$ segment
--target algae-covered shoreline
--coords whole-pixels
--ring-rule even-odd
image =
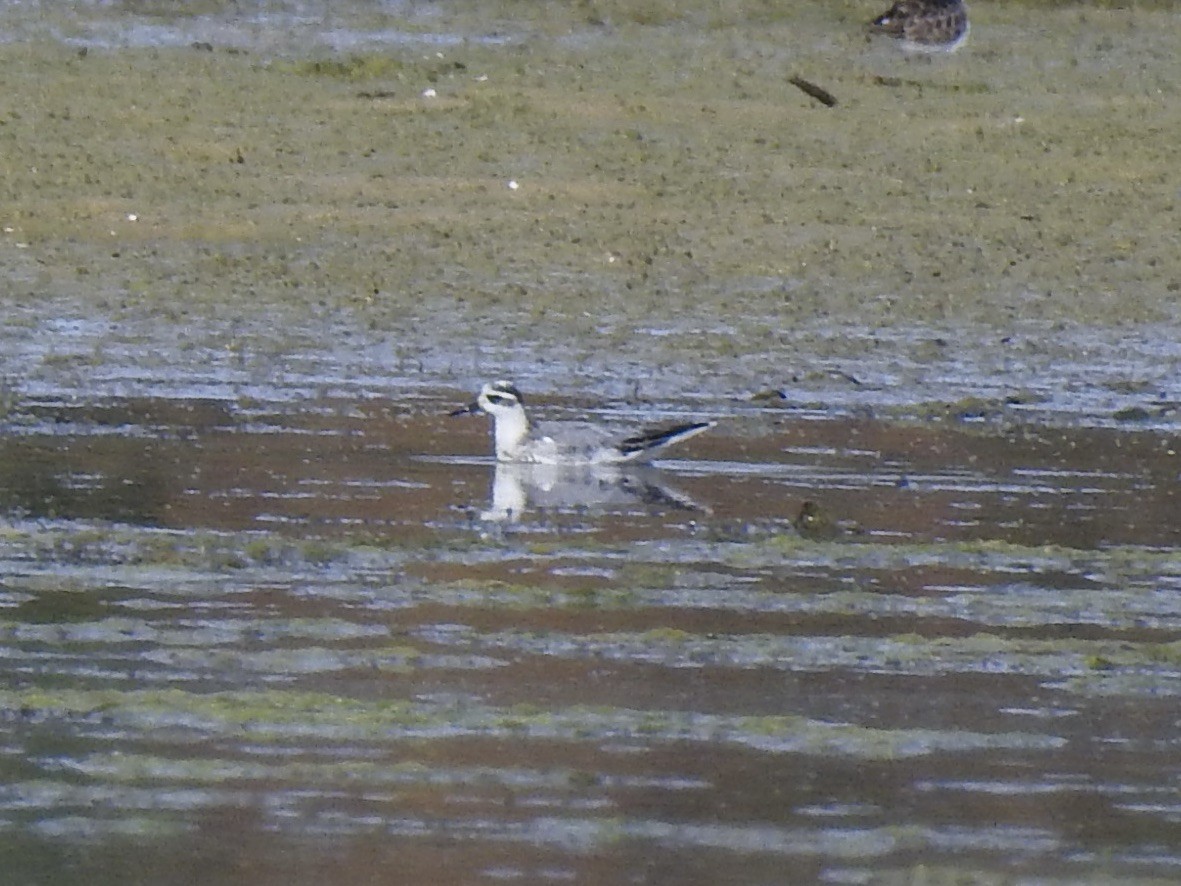
[[[1166,10],[1091,10],[1007,5],[977,11],[971,47],[951,58],[909,59],[887,43],[865,42],[853,4],[786,12],[669,17],[652,4],[653,24],[555,7],[534,20],[511,3],[504,19],[460,5],[366,20],[389,41],[297,47],[258,27],[226,29],[233,16],[171,15],[152,6],[157,27],[222,37],[189,45],[108,45],[97,39],[99,9],[0,49],[10,85],[0,105],[7,305],[22,337],[41,338],[44,359],[5,365],[7,376],[69,388],[62,364],[85,377],[87,360],[117,359],[122,347],[184,368],[186,346],[198,362],[226,348],[263,376],[316,351],[338,351],[358,374],[462,385],[501,369],[532,374],[541,388],[571,383],[617,395],[641,379],[655,396],[740,394],[792,384],[802,397],[846,398],[829,373],[840,369],[915,401],[1020,391],[1100,390],[1077,408],[1102,416],[1128,404],[1103,392],[1123,385],[1170,399],[1180,270],[1176,237],[1178,72]],[[87,338],[83,354],[55,355],[51,328],[64,317],[98,320],[115,332]],[[839,104],[828,109],[786,82],[800,75],[831,90]]]

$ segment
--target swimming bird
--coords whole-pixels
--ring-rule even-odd
[[[600,427],[580,422],[554,422],[532,423],[526,414],[521,393],[511,382],[501,380],[485,384],[474,402],[450,412],[452,416],[483,412],[493,417],[496,457],[501,462],[564,465],[588,465],[640,463],[648,460],[669,446],[691,438],[716,425],[714,421],[686,423],[621,438]]]
[[[961,47],[967,40],[970,28],[967,8],[963,0],[898,0],[886,12],[872,21],[869,26],[871,31],[900,39],[904,50],[923,52],[953,52]]]

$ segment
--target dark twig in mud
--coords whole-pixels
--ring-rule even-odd
[[[789,82],[811,97],[828,107],[834,107],[837,103],[837,99],[830,92],[819,86],[798,76],[793,76],[789,78]]]

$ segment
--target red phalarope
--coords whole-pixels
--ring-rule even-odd
[[[961,47],[967,40],[970,28],[967,8],[962,0],[898,0],[886,12],[872,21],[869,26],[871,31],[900,39],[904,50],[915,52],[953,52]]]
[[[496,381],[484,385],[475,402],[450,412],[452,416],[483,412],[493,417],[496,455],[498,462],[558,465],[601,465],[645,462],[667,447],[688,439],[716,425],[713,421],[681,424],[657,430],[646,431],[621,439],[605,429],[583,423],[567,422],[531,423],[526,415],[520,391],[509,381]]]

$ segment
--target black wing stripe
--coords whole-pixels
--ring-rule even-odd
[[[653,448],[683,435],[689,432],[710,427],[711,423],[707,422],[687,423],[664,429],[648,431],[626,439],[618,445],[619,451],[626,455]]]

